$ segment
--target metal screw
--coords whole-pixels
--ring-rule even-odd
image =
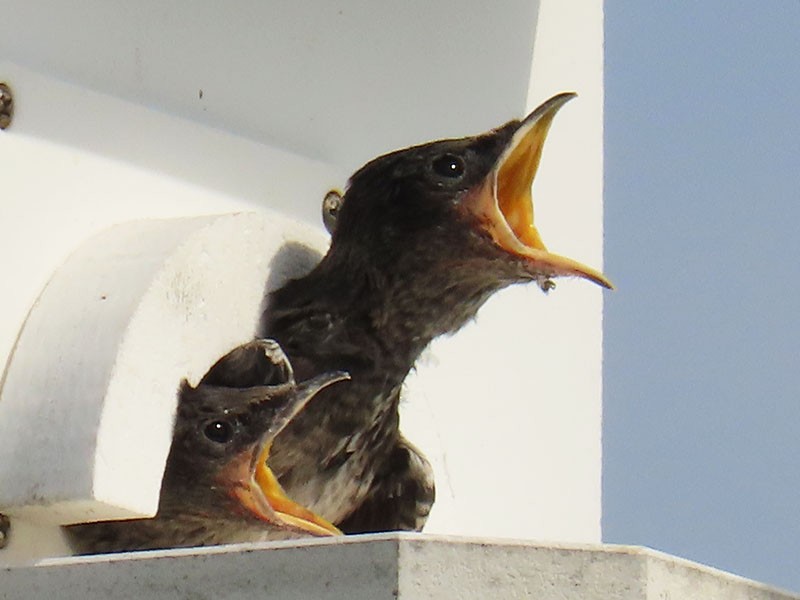
[[[13,96],[10,87],[5,83],[0,83],[0,129],[6,129],[11,123],[13,115]]]
[[[0,514],[0,549],[5,547],[8,542],[10,531],[10,520],[5,514]]]
[[[334,189],[329,191],[323,199],[322,208],[322,217],[325,228],[331,235],[334,231],[338,214],[344,200],[342,192]]]

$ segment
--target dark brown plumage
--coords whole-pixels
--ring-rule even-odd
[[[242,387],[214,385],[204,381],[194,389],[185,382],[181,388],[172,444],[163,479],[158,512],[154,518],[81,524],[65,527],[65,533],[74,550],[81,554],[209,545],[320,535],[333,535],[339,532],[327,522],[286,498],[265,462],[273,439],[303,408],[308,400],[321,389],[348,376],[342,372],[329,372],[299,384],[295,382],[291,367],[277,344],[270,340],[258,340],[237,349],[225,359],[232,364],[242,364],[265,380],[265,385]]]
[[[429,143],[378,157],[354,174],[329,226],[333,231],[331,249],[312,272],[274,292],[269,299],[263,334],[279,341],[301,378],[336,369],[351,373],[352,382],[323,391],[275,440],[270,463],[290,497],[351,532],[422,528],[435,496],[430,464],[398,431],[398,406],[401,385],[421,352],[435,337],[460,329],[492,294],[511,284],[535,281],[547,292],[556,276],[579,276],[610,288],[610,283],[599,272],[546,250],[534,226],[530,188],[554,113],[574,94],[561,94],[544,103],[523,121],[512,121],[483,135]]]

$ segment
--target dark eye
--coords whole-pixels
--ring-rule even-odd
[[[461,157],[451,154],[445,154],[436,158],[432,163],[432,167],[435,173],[443,177],[452,178],[456,179],[462,177],[465,171],[465,165],[464,161]]]
[[[228,421],[214,421],[207,424],[204,430],[204,433],[207,438],[212,441],[221,444],[226,444],[231,441],[234,435],[234,426]]]

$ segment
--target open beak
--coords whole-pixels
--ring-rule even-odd
[[[587,279],[607,288],[613,289],[611,282],[600,272],[571,259],[548,252],[534,224],[534,213],[531,187],[538,168],[544,143],[552,121],[558,110],[576,95],[570,92],[559,94],[549,99],[532,112],[520,125],[484,181],[471,192],[464,202],[465,207],[475,215],[498,246],[505,251],[524,259],[527,270],[534,274],[544,289],[550,278],[560,276],[575,276]]]
[[[295,502],[288,497],[268,465],[269,452],[274,439],[317,392],[335,382],[351,379],[347,372],[334,372],[321,375],[300,384],[289,383],[291,398],[274,415],[268,428],[250,454],[244,453],[233,462],[229,469],[238,474],[236,484],[232,486],[233,493],[243,507],[260,519],[291,529],[298,530],[316,536],[326,536],[341,535],[341,531],[328,521]],[[227,479],[235,479],[229,474]]]

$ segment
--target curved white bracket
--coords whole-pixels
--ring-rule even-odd
[[[156,512],[162,475],[169,448],[178,386],[184,377],[194,385],[220,356],[256,335],[265,293],[293,277],[304,274],[316,263],[326,243],[321,232],[274,213],[249,213],[181,219],[137,221],[115,226],[84,242],[54,274],[28,315],[6,369],[0,392],[0,511],[42,524],[64,524],[92,520],[149,516]]]

